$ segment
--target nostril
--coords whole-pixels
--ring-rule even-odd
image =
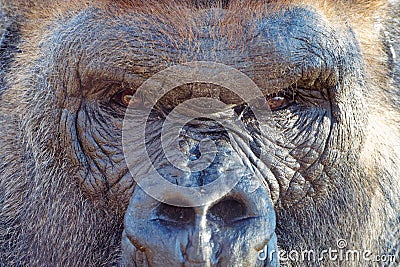
[[[227,224],[232,223],[245,219],[249,217],[248,212],[245,205],[242,201],[235,199],[227,198],[229,199],[224,199],[219,202],[212,207],[209,211],[208,215],[212,221],[217,221],[222,222]]]
[[[187,207],[181,207],[170,205],[163,203],[162,203],[158,206],[157,211],[157,216],[156,220],[160,221],[162,223],[170,225],[184,225],[192,223],[194,223],[195,219],[195,213],[194,209]]]

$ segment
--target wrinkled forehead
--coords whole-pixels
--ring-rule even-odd
[[[387,3],[387,1],[381,0],[343,0],[339,1],[333,0],[251,0],[247,1],[237,0],[163,0],[159,1],[155,0],[113,0],[79,1],[74,0],[68,1],[47,1],[43,0],[35,1],[17,1],[11,5],[18,6],[22,12],[27,13],[35,18],[52,16],[58,17],[76,13],[88,8],[98,8],[107,12],[110,17],[130,15],[134,13],[157,18],[161,22],[171,24],[175,24],[176,28],[179,26],[186,27],[193,22],[192,19],[197,16],[199,11],[212,8],[218,8],[226,10],[226,15],[222,20],[221,24],[225,23],[242,25],[252,15],[263,16],[290,8],[294,6],[318,9],[324,16],[331,18],[333,23],[342,17],[346,13],[352,17],[358,14],[360,18],[364,17],[363,22],[368,16],[363,16],[363,14],[371,14]]]
[[[109,32],[103,32],[110,28],[114,34],[114,38],[121,40],[130,36],[141,42],[150,42],[147,46],[159,42],[182,52],[186,49],[210,51],[210,47],[221,50],[234,47],[248,50],[249,42],[264,33],[270,33],[271,37],[266,35],[265,40],[279,40],[273,30],[287,33],[295,38],[303,32],[303,37],[311,32],[322,34],[312,34],[318,38],[323,36],[327,37],[331,34],[329,27],[338,30],[352,26],[348,23],[347,18],[358,16],[351,21],[360,21],[358,27],[364,29],[368,27],[367,20],[373,16],[363,16],[363,13],[372,13],[383,5],[383,1],[368,1],[368,6],[362,1],[319,1],[315,0],[267,1],[255,1],[223,0],[207,1],[203,0],[137,1],[131,0],[109,1],[103,0],[86,2],[82,1],[54,1],[40,4],[44,0],[40,0],[33,4],[20,4],[22,12],[26,13],[28,20],[24,27],[24,35],[29,35],[29,38],[40,38],[47,30],[62,29],[67,24],[74,26],[74,30],[69,27],[68,31],[76,35],[75,29],[79,29],[87,38],[91,36],[97,39],[103,35],[112,36]],[[325,43],[313,38],[318,43]],[[276,46],[281,45],[275,42]]]
[[[361,67],[354,63],[354,57],[347,56],[358,50],[355,42],[340,43],[338,39],[353,40],[354,36],[346,28],[340,29],[332,26],[325,14],[311,1],[270,1],[230,1],[221,6],[201,8],[192,1],[151,1],[94,1],[89,4],[73,1],[48,4],[44,17],[52,15],[52,19],[38,17],[38,12],[31,11],[30,16],[35,16],[23,34],[25,39],[32,39],[26,50],[38,54],[26,58],[31,63],[33,58],[41,58],[45,69],[52,72],[51,77],[65,77],[66,81],[71,73],[78,72],[83,86],[96,83],[95,79],[126,81],[136,87],[154,74],[172,65],[194,61],[209,61],[218,62],[234,67],[248,76],[260,87],[272,92],[286,88],[293,84],[308,83],[323,72],[336,78],[338,59],[344,66],[348,58],[352,58],[351,65]],[[38,50],[30,49],[32,44],[40,46]],[[47,25],[40,26],[42,21],[46,21]],[[65,66],[56,68],[50,66]]]
[[[341,60],[343,66],[347,62],[346,58],[354,58],[354,51],[359,51],[355,37],[347,24],[337,20],[337,16],[346,17],[339,13],[347,12],[361,17],[366,8],[376,8],[381,5],[381,1],[370,1],[368,6],[358,10],[358,6],[362,1],[318,1],[312,0],[292,1],[157,1],[142,1],[57,1],[43,5],[38,2],[33,6],[25,5],[30,23],[25,26],[23,34],[26,39],[31,39],[30,44],[39,44],[39,51],[46,51],[46,55],[53,54],[55,65],[82,66],[80,73],[91,72],[86,76],[97,76],[97,71],[103,77],[112,72],[113,79],[118,76],[134,75],[133,80],[140,82],[155,73],[171,65],[193,61],[215,61],[232,66],[245,73],[262,88],[273,87],[277,84],[284,87],[297,82],[304,72],[314,77],[321,68],[328,69],[327,74],[338,65],[334,61]],[[365,19],[360,19],[363,29],[368,26]],[[345,44],[339,40],[351,40]]]

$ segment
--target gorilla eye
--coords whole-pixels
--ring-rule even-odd
[[[278,92],[280,93],[275,93],[267,96],[266,99],[267,103],[272,111],[274,111],[284,109],[288,107],[292,104],[294,103],[294,93],[290,94],[287,92]]]
[[[131,100],[133,96],[132,92],[128,91],[130,90],[127,90],[123,91],[123,92],[121,96],[121,102],[122,102],[124,106],[128,106],[130,101]]]
[[[125,89],[115,94],[112,98],[112,102],[126,108],[129,105],[130,101],[134,99],[134,90],[130,89]]]

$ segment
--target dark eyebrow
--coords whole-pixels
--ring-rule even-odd
[[[135,71],[135,67],[133,67],[129,70],[108,65],[107,63],[101,63],[97,65],[92,64],[81,66],[79,70],[81,77],[86,77],[90,78],[97,77],[101,77],[102,80],[107,80],[121,82],[129,82],[140,79],[145,79],[145,77],[137,71]],[[139,70],[139,68],[136,69]]]
[[[140,74],[133,71],[128,71],[128,70],[104,64],[92,65],[82,65],[78,71],[80,80],[81,87],[80,89],[90,94],[96,94],[99,89],[111,84],[119,84],[131,87],[132,88],[138,88],[147,78]]]
[[[98,66],[94,65],[84,66],[84,75],[88,77],[100,77],[104,80],[109,80],[121,82],[125,82],[130,83],[134,81],[147,79],[149,77],[140,71],[140,67],[130,67],[129,69],[121,68],[104,64],[99,64]]]

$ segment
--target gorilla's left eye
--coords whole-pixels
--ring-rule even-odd
[[[294,103],[294,94],[292,93],[284,92],[280,92],[278,93],[274,93],[266,96],[266,99],[267,103],[272,111],[274,111],[284,109],[288,107],[292,104]]]

